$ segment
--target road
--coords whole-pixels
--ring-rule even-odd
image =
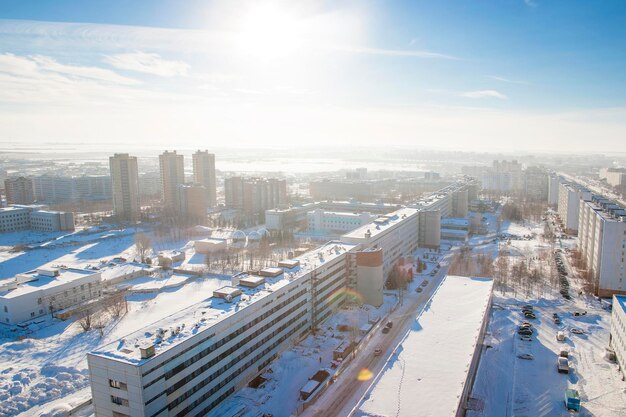
[[[397,308],[390,316],[388,320],[395,324],[388,334],[382,334],[381,328],[358,354],[337,379],[316,401],[313,405],[303,412],[300,416],[311,417],[319,417],[342,416],[350,415],[353,409],[361,397],[365,394],[372,383],[383,368],[399,344],[407,333],[418,311],[422,309],[446,275],[453,252],[448,252],[440,262],[441,266],[438,273],[433,277],[426,274],[425,278],[430,281],[422,293],[416,293],[415,288],[420,285],[424,277],[416,278],[405,295],[403,305]],[[358,377],[361,369],[367,369],[372,372],[373,378],[366,381],[359,381]],[[383,350],[383,354],[378,357],[374,356],[374,350],[379,347]]]

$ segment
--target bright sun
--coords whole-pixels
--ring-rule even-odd
[[[288,54],[295,46],[298,33],[298,27],[296,19],[285,10],[271,4],[265,4],[252,8],[245,13],[241,20],[238,39],[238,43],[243,52],[254,56],[258,58],[274,58]]]

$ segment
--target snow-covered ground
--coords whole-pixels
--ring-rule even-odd
[[[36,416],[47,413],[51,416],[60,414],[67,404],[77,405],[85,396],[89,396],[86,354],[102,344],[117,340],[125,335],[142,328],[147,324],[160,320],[184,308],[199,302],[211,296],[213,290],[231,282],[214,277],[195,279],[180,287],[155,294],[137,294],[128,297],[129,313],[120,319],[105,319],[102,338],[98,331],[83,332],[79,324],[74,320],[63,321],[53,320],[40,330],[36,331],[26,339],[19,341],[0,340],[0,416],[4,417],[13,415]],[[35,407],[41,404],[46,404],[44,408]]]
[[[492,311],[491,319],[472,396],[485,403],[483,411],[470,411],[467,417],[536,416],[570,416],[563,403],[564,392],[567,387],[577,389],[581,396],[582,405],[581,416],[615,417],[626,415],[626,384],[621,380],[616,365],[609,362],[604,358],[605,349],[608,345],[610,326],[610,313],[603,309],[600,303],[591,298],[579,298],[569,302],[561,298],[530,300],[519,298],[494,297],[495,306]],[[519,308],[526,303],[533,304],[538,318],[531,321],[536,330],[531,342],[522,341],[517,334],[517,327],[524,319]],[[557,373],[556,363],[559,350],[564,347],[571,349],[571,369],[569,375]],[[556,341],[556,332],[563,329],[567,339],[563,342]],[[534,360],[523,360],[516,357],[523,352],[533,354]],[[563,322],[560,326],[554,325],[552,313],[557,313]],[[581,328],[586,334],[579,335],[569,332],[572,327]],[[576,311],[580,312],[587,311],[586,316],[573,316]]]

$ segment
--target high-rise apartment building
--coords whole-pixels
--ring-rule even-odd
[[[207,206],[206,191],[203,185],[195,184],[182,184],[178,186],[178,200],[177,212],[184,221],[202,225],[206,225],[207,215]]]
[[[174,151],[166,151],[159,156],[159,161],[161,180],[161,195],[163,204],[165,211],[172,213],[177,210],[178,202],[178,186],[184,183],[184,159],[183,155],[179,155]]]
[[[112,197],[115,216],[121,219],[135,221],[139,219],[140,211],[137,158],[125,154],[116,154],[109,159],[111,177]]]
[[[579,240],[579,246],[582,258],[594,285],[594,292],[601,297],[606,297],[615,294],[626,294],[626,264],[625,260],[626,234],[626,209],[613,201],[594,194],[589,201],[581,201],[580,206],[578,236]]]
[[[193,167],[194,183],[204,186],[208,207],[214,207],[217,205],[216,200],[216,183],[215,160],[215,155],[208,152],[207,150],[203,151],[198,150],[197,152],[193,154]]]
[[[21,177],[9,178],[5,180],[5,189],[7,204],[31,204],[35,202],[33,183],[31,179],[19,176]]]
[[[572,234],[576,234],[578,230],[580,203],[581,200],[587,201],[591,199],[591,192],[588,190],[574,183],[561,183],[559,186],[559,190],[558,213],[566,233]]]
[[[225,180],[225,189],[226,207],[240,209],[249,214],[254,214],[262,212],[268,209],[275,208],[287,202],[287,189],[286,180],[275,179],[231,177]]]

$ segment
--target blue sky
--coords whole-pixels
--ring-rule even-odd
[[[304,143],[414,146],[486,150],[626,150],[626,1],[544,1],[540,0],[464,1],[185,1],[5,1],[0,2],[0,141],[40,141],[43,137],[94,143],[112,137],[167,146],[183,140],[217,146],[223,141],[245,145],[290,146]]]

